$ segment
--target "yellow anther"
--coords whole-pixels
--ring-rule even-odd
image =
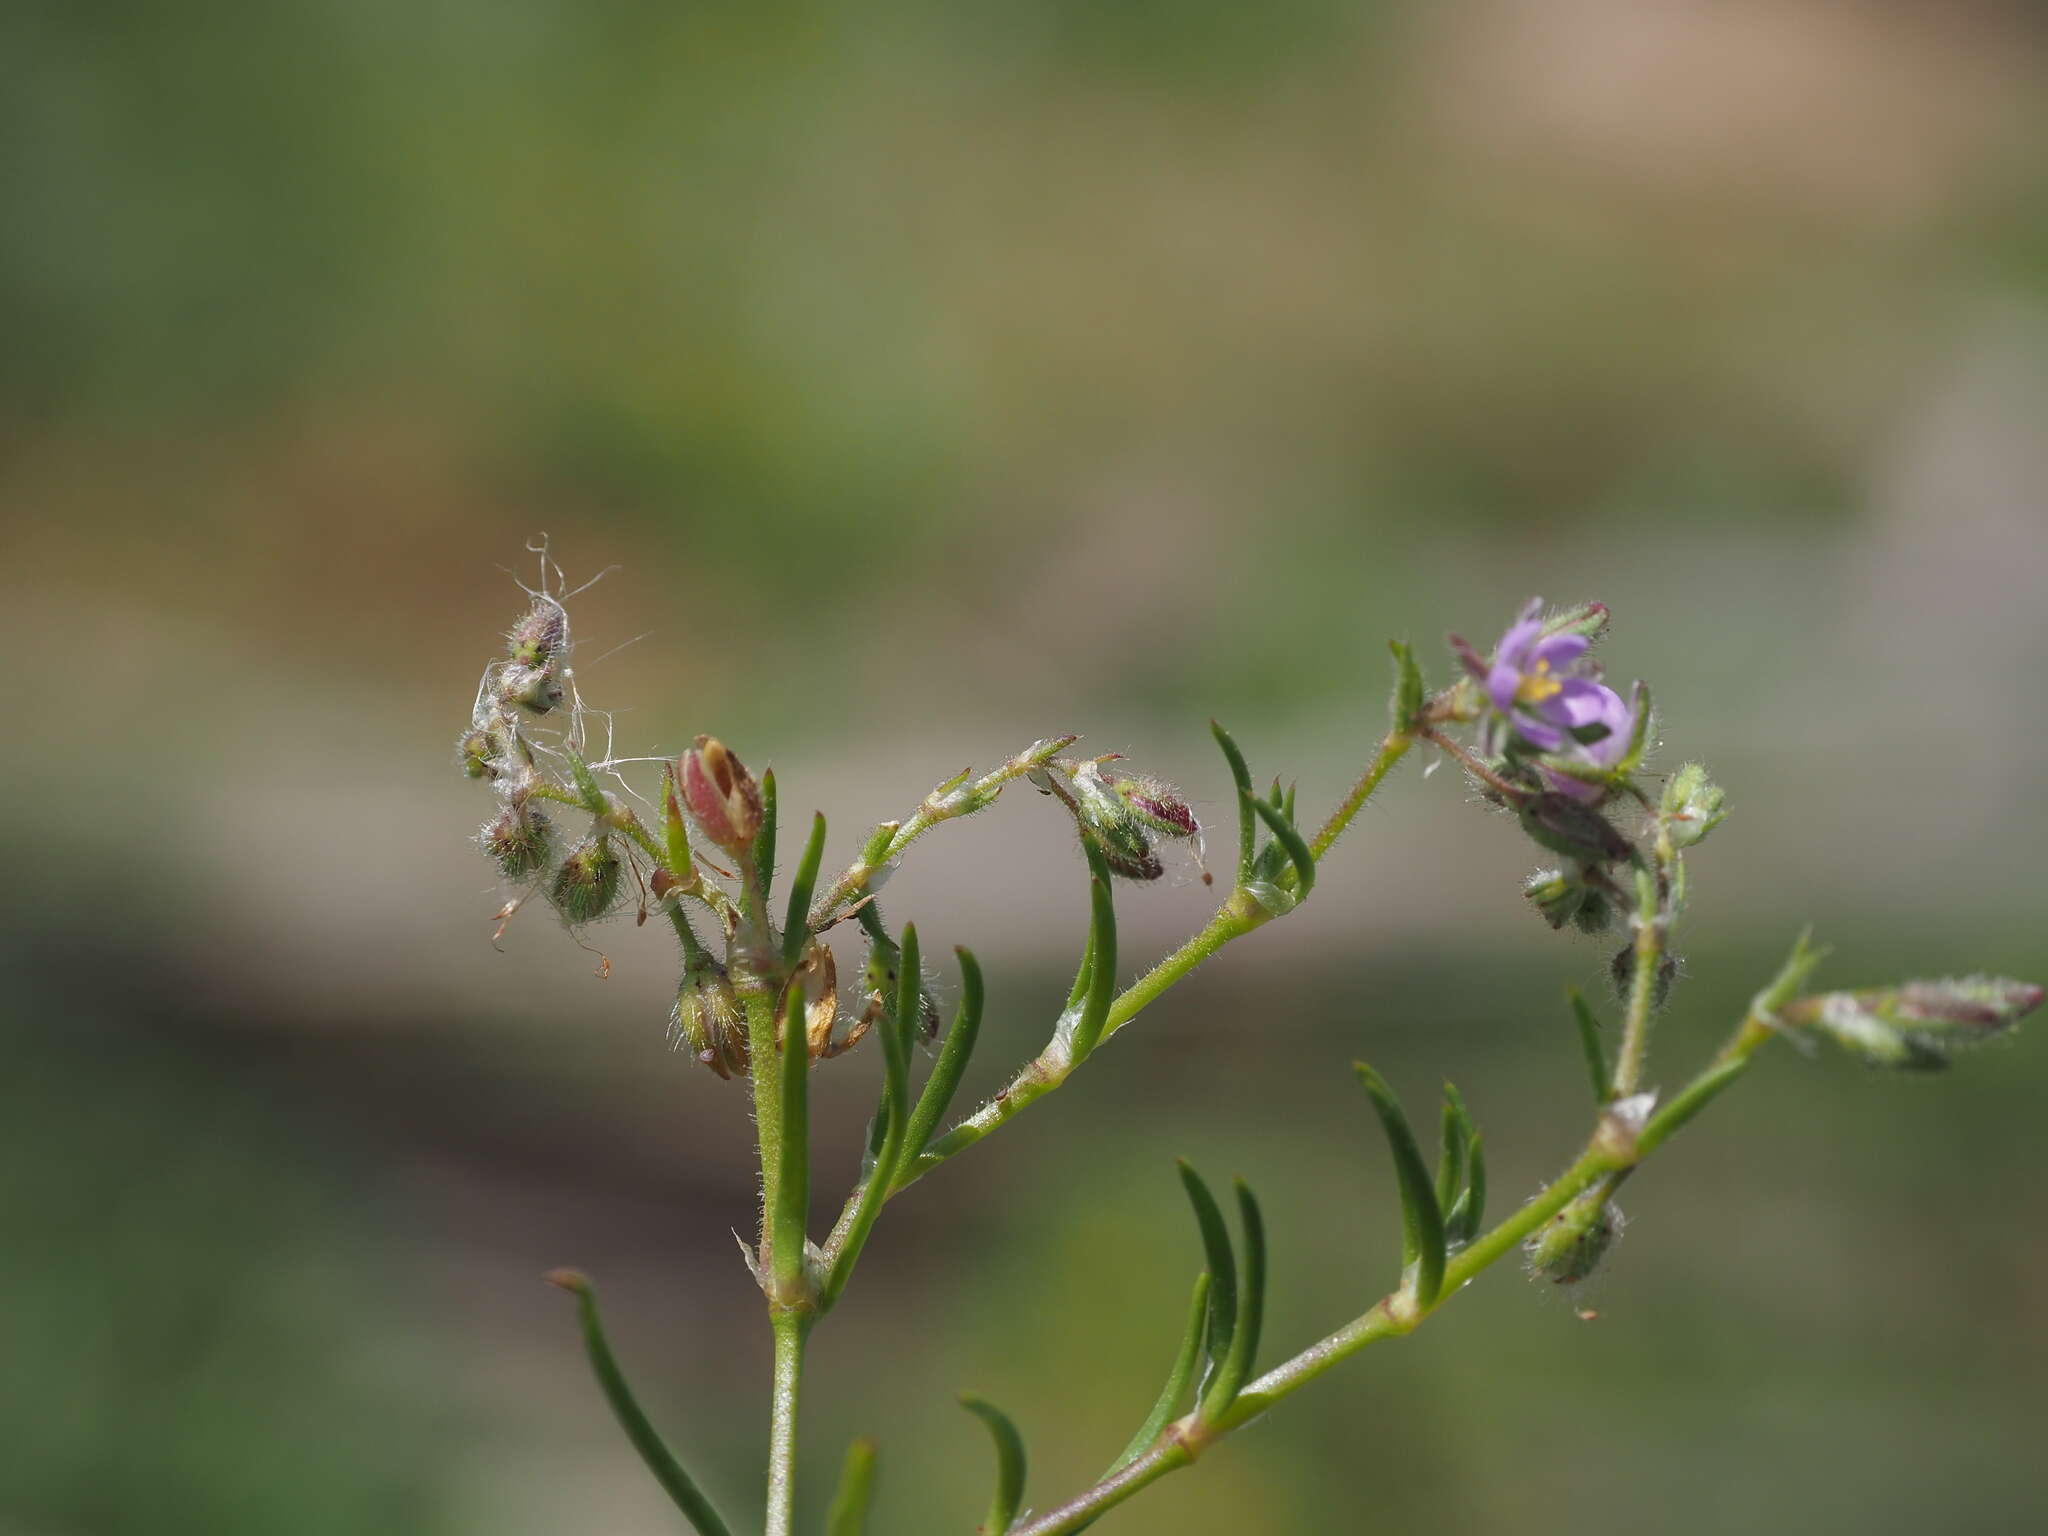
[[[1530,671],[1524,674],[1517,688],[1516,698],[1519,703],[1532,705],[1540,703],[1562,691],[1562,682],[1552,675],[1547,661],[1538,661]]]

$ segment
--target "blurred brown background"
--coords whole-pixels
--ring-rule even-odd
[[[450,754],[538,529],[578,577],[621,566],[577,604],[582,684],[638,751],[713,729],[834,821],[836,855],[939,778],[1063,729],[1174,778],[1221,818],[1211,713],[1320,809],[1380,727],[1387,635],[1490,637],[1527,593],[1611,603],[1610,667],[1655,682],[1670,762],[1701,755],[1730,788],[1735,816],[1698,857],[1684,980],[1658,1042],[1667,1077],[1704,1054],[1808,918],[1836,945],[1835,982],[1984,968],[2041,977],[2042,677],[2048,666],[2048,19],[2037,5],[1813,0],[749,6],[14,1],[0,15],[0,589],[14,648],[0,1173],[0,1534],[657,1533],[678,1527],[602,1410],[545,1267],[589,1268],[652,1408],[738,1519],[756,1508],[767,1338],[725,1231],[751,1220],[744,1097],[665,1049],[671,946],[620,921],[595,932],[612,977],[537,910],[488,944],[496,890],[466,838],[486,807]],[[1928,1084],[1783,1053],[1629,1188],[1633,1231],[1590,1294],[1565,1299],[1496,1272],[1417,1338],[1372,1352],[1118,1516],[1120,1532],[2015,1532],[2048,1523],[2037,1441],[2048,1368],[2041,1118],[2048,1050],[2026,1038]],[[1234,949],[1032,1113],[890,1210],[855,1291],[815,1345],[804,1516],[815,1526],[843,1443],[882,1437],[881,1532],[965,1531],[983,1507],[986,1446],[951,1394],[986,1391],[1026,1426],[1041,1505],[1092,1478],[1150,1402],[1197,1256],[1169,1158],[1256,1181],[1274,1234],[1273,1359],[1361,1309],[1392,1277],[1394,1196],[1345,1062],[1369,1054],[1417,1106],[1454,1075],[1487,1128],[1498,1201],[1532,1189],[1567,1156],[1587,1117],[1562,988],[1600,982],[1604,947],[1546,933],[1515,894],[1529,854],[1451,775],[1407,768],[1359,825],[1303,912]],[[1023,793],[932,840],[890,890],[890,914],[985,957],[994,1000],[972,1092],[1037,1048],[1080,934],[1080,870],[1048,805]],[[863,1052],[821,1074],[820,1220],[845,1182],[876,1069]],[[1209,898],[1188,871],[1123,899],[1132,964],[1198,923]]]

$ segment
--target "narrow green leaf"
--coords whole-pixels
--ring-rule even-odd
[[[1114,900],[1109,881],[1099,873],[1091,880],[1091,919],[1088,986],[1072,1036],[1073,1061],[1077,1064],[1086,1059],[1100,1041],[1113,1000],[1118,946]]]
[[[759,893],[765,903],[773,882],[777,843],[778,803],[777,783],[773,768],[763,771],[759,784],[762,806],[762,818],[752,849],[753,864],[759,875]],[[765,907],[757,916],[764,925],[770,917]]]
[[[1262,1326],[1266,1255],[1263,1223],[1260,1209],[1247,1184],[1241,1179],[1234,1182],[1244,1246],[1244,1262],[1239,1290],[1236,1324],[1226,1357],[1203,1394],[1201,1412],[1205,1421],[1212,1422],[1230,1406],[1252,1372]]]
[[[1413,1269],[1416,1298],[1424,1307],[1433,1304],[1441,1288],[1445,1254],[1443,1218],[1431,1180],[1407,1120],[1393,1092],[1382,1077],[1366,1063],[1356,1061],[1354,1068],[1381,1122],[1396,1169],[1403,1207],[1404,1243],[1404,1269]]]
[[[920,1006],[921,955],[915,925],[906,925],[900,945],[899,984],[894,1017],[881,1020],[874,1031],[881,1036],[884,1060],[882,1100],[877,1116],[880,1123],[879,1143],[866,1174],[852,1198],[835,1257],[819,1289],[818,1314],[829,1311],[844,1288],[903,1163],[908,1117],[908,1057]]]
[[[1026,1469],[1025,1448],[1021,1437],[1011,1420],[991,1403],[973,1394],[962,1394],[960,1400],[963,1407],[983,1421],[993,1440],[997,1465],[995,1486],[988,1515],[980,1529],[989,1536],[999,1536],[1010,1529],[1022,1500]]]
[[[1284,808],[1286,798],[1281,779],[1277,776],[1273,779],[1267,798],[1267,803],[1275,810]]]
[[[1468,1183],[1445,1216],[1446,1248],[1447,1252],[1454,1252],[1471,1242],[1477,1234],[1484,1209],[1485,1197],[1485,1180],[1482,1138],[1475,1133],[1466,1141],[1466,1155],[1469,1171]]]
[[[796,964],[809,937],[808,910],[823,856],[826,834],[826,818],[820,813],[814,816],[813,826],[798,867],[790,885],[784,930],[782,960],[786,969]]]
[[[875,1469],[876,1445],[871,1439],[860,1438],[851,1443],[843,1465],[840,1482],[828,1515],[827,1536],[864,1536],[867,1513],[871,1502]]]
[[[1297,882],[1296,895],[1304,898],[1313,887],[1316,875],[1315,860],[1306,842],[1290,820],[1277,808],[1255,799],[1250,802],[1254,811],[1267,825],[1278,844],[1284,848],[1294,868]]]
[[[605,815],[611,808],[607,798],[580,754],[575,748],[565,746],[564,751],[572,777],[585,808],[597,815]]]
[[[1162,1389],[1143,1423],[1104,1475],[1111,1475],[1128,1465],[1151,1446],[1174,1416],[1187,1390],[1201,1355],[1211,1287],[1211,1276],[1205,1271],[1197,1276],[1179,1349]]]
[[[1800,933],[1784,966],[1770,984],[1756,995],[1752,1003],[1752,1013],[1766,1022],[1772,1021],[1777,1012],[1793,1001],[1817,967],[1832,952],[1828,947],[1813,945],[1812,930],[1809,926]]]
[[[962,998],[939,1054],[912,1113],[902,1153],[900,1172],[914,1161],[930,1141],[952,1101],[975,1047],[984,1007],[984,986],[981,971],[973,954],[965,948],[955,948],[962,978]]]
[[[1284,799],[1280,803],[1279,808],[1291,825],[1296,821],[1296,814],[1298,781],[1289,782]]]
[[[1079,1009],[1089,993],[1093,976],[1096,926],[1093,919],[1093,906],[1091,897],[1091,918],[1089,932],[1064,1011],[1071,1014]],[[1092,837],[1084,835],[1079,840],[1093,879],[1107,886],[1111,878],[1107,860],[1100,846]]]
[[[1446,1083],[1446,1107],[1454,1121],[1462,1149],[1465,1168],[1465,1186],[1452,1205],[1445,1208],[1446,1249],[1464,1246],[1477,1234],[1485,1203],[1486,1181],[1482,1138],[1460,1095],[1453,1085]]]
[[[1411,735],[1415,731],[1425,698],[1424,684],[1411,646],[1401,641],[1389,641],[1389,648],[1395,662],[1396,678],[1390,712],[1392,726],[1396,734]]]
[[[1598,1021],[1579,989],[1574,987],[1568,990],[1568,997],[1575,1019],[1596,1103],[1604,1106],[1612,1097],[1611,1076]]]
[[[1468,1185],[1465,1198],[1466,1206],[1461,1233],[1461,1241],[1469,1242],[1477,1235],[1481,1227],[1485,1209],[1487,1188],[1482,1136],[1475,1129],[1468,1142],[1467,1154],[1468,1170]]]
[[[678,797],[673,766],[665,763],[663,769],[663,823],[664,847],[670,872],[680,881],[687,883],[694,874],[695,863]]]
[[[1247,805],[1254,799],[1250,774],[1245,758],[1229,732],[1213,719],[1210,723],[1213,734],[1228,763],[1234,783],[1240,795],[1238,880],[1241,884],[1252,877],[1256,829]]]
[[[550,1283],[570,1293],[577,1299],[584,1342],[594,1374],[621,1427],[652,1474],[701,1536],[730,1536],[729,1528],[663,1441],[638,1404],[609,1344],[599,1315],[594,1290],[586,1276],[571,1270],[555,1270],[546,1277]]]
[[[781,1048],[777,1064],[783,1134],[779,1172],[773,1192],[770,1255],[779,1290],[800,1286],[805,1258],[809,1208],[808,1087],[810,1061],[805,1028],[805,1011],[802,985],[793,981],[785,990],[781,1011]],[[763,1070],[763,1064],[755,1063],[754,1071]]]
[[[1276,840],[1269,840],[1264,847],[1257,850],[1252,862],[1250,878],[1242,883],[1249,887],[1271,889],[1277,893],[1281,890],[1277,883],[1289,861],[1286,849]],[[1240,816],[1243,820],[1256,824],[1259,814],[1269,809],[1265,802],[1253,795],[1241,794]],[[1285,896],[1288,911],[1297,903],[1289,891]]]
[[[1454,1085],[1445,1082],[1441,1132],[1441,1148],[1435,1187],[1439,1210],[1450,1212],[1464,1186],[1464,1158],[1467,1134],[1460,1118],[1461,1105]]]
[[[1632,700],[1634,719],[1630,743],[1624,755],[1614,766],[1613,773],[1618,780],[1634,774],[1646,754],[1654,711],[1651,693],[1646,683],[1638,681],[1634,685]]]
[[[1208,1324],[1205,1349],[1204,1396],[1230,1347],[1236,1327],[1238,1307],[1237,1264],[1228,1231],[1218,1206],[1207,1186],[1187,1161],[1179,1160],[1177,1166],[1198,1224],[1210,1280],[1208,1291]]]
[[[861,863],[871,868],[883,860],[901,827],[901,822],[890,821],[879,824],[871,834],[862,851]]]

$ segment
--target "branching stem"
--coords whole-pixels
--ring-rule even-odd
[[[1745,1019],[1715,1059],[1633,1138],[1618,1134],[1613,1118],[1604,1116],[1584,1152],[1539,1194],[1449,1259],[1439,1299],[1425,1308],[1403,1290],[1382,1298],[1363,1314],[1251,1382],[1212,1424],[1200,1425],[1192,1415],[1168,1425],[1144,1452],[1082,1493],[1012,1529],[1009,1536],[1057,1536],[1078,1531],[1165,1474],[1192,1463],[1211,1442],[1262,1415],[1277,1402],[1372,1343],[1410,1333],[1479,1274],[1501,1260],[1581,1193],[1603,1180],[1620,1180],[1746,1066],[1754,1053],[1774,1032],[1753,1014]]]

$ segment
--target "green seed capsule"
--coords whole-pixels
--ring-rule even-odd
[[[496,819],[484,826],[480,834],[480,842],[506,879],[516,880],[538,873],[547,866],[553,846],[553,829],[546,817],[537,810],[508,806]]]
[[[1622,1218],[1603,1190],[1596,1188],[1579,1195],[1527,1239],[1524,1246],[1530,1277],[1558,1284],[1572,1284],[1584,1280],[1594,1272],[1621,1232]]]
[[[622,886],[622,864],[608,836],[600,834],[581,841],[564,860],[549,887],[549,899],[567,922],[578,926],[602,917],[616,901]]]

